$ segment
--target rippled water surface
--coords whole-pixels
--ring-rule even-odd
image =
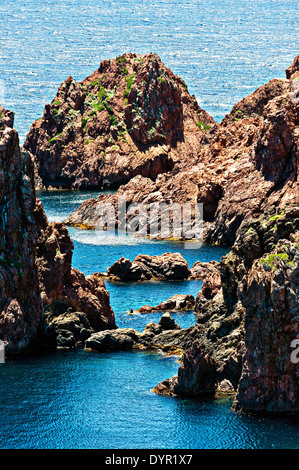
[[[33,120],[41,116],[45,103],[52,100],[60,83],[70,75],[79,81],[99,67],[100,61],[130,51],[138,53],[157,52],[166,65],[183,78],[200,104],[219,122],[236,102],[270,79],[284,77],[284,71],[298,52],[298,2],[289,0],[262,0],[258,2],[231,0],[198,1],[158,0],[153,2],[138,0],[101,1],[93,0],[25,0],[21,2],[0,0],[0,102],[16,113],[15,125],[23,142]],[[159,397],[150,390],[159,382],[178,373],[177,358],[146,352],[95,353],[79,350],[67,352],[54,352],[36,356],[7,359],[5,364],[0,366],[0,448],[168,448],[179,449],[214,448],[299,448],[299,424],[294,420],[260,418],[232,413],[230,400],[194,400]],[[228,250],[205,245],[199,250],[186,250],[183,244],[142,240],[127,236],[121,237],[70,228],[70,233],[74,241],[73,265],[86,274],[102,271],[122,256],[132,259],[140,253],[152,255],[180,251],[191,267],[196,260],[219,260]],[[133,284],[107,284],[118,327],[136,327],[140,332],[149,321],[158,322],[161,314],[129,315],[128,311],[146,304],[157,304],[176,293],[197,295],[201,281]],[[95,192],[56,192],[38,192],[50,220],[62,221],[85,199],[97,196]],[[172,314],[178,324],[185,328],[195,323],[194,312]]]
[[[284,71],[298,52],[298,2],[294,0],[262,0],[255,2],[248,0],[213,0],[204,2],[197,0],[182,1],[178,0],[119,0],[115,1],[105,0],[24,0],[20,3],[13,0],[0,0],[0,102],[16,112],[16,126],[23,141],[33,121],[42,115],[45,103],[52,101],[61,82],[71,75],[77,80],[81,80],[98,68],[101,60],[115,57],[126,52],[144,53],[153,52],[159,54],[164,63],[185,80],[191,93],[195,95],[200,105],[217,120],[221,120],[236,102],[270,79],[285,77]]]
[[[77,350],[68,352],[62,351],[15,359],[10,357],[0,368],[0,448],[77,449],[228,449],[275,448],[290,449],[299,448],[299,423],[294,420],[259,418],[236,414],[231,411],[231,399],[214,399],[198,400],[161,397],[152,392],[152,388],[160,381],[177,374],[179,358],[146,352],[130,352],[100,353]],[[198,250],[185,250],[183,244],[176,244],[137,240],[128,237],[125,241],[116,236],[104,237],[92,231],[85,231],[72,228],[70,232],[74,241],[74,266],[89,274],[95,271],[103,271],[114,261],[122,255],[132,259],[139,253],[158,254],[168,251],[182,252],[190,267],[197,258],[203,261],[218,259],[228,251],[224,248],[205,246]],[[119,284],[107,283],[118,326],[135,328],[142,332],[145,325],[151,321],[159,322],[161,314],[155,313],[148,315],[129,315],[128,310],[147,303],[156,304],[176,293],[189,293],[196,295],[201,285],[200,281],[129,284]],[[54,197],[49,193],[40,192],[39,196],[43,202],[50,219],[60,221],[86,197],[93,194],[81,193],[55,192]],[[171,314],[180,326],[187,327],[195,323],[194,312]]]
[[[171,449],[222,448],[299,448],[298,423],[262,418],[251,418],[230,412],[231,401],[174,399],[157,396],[150,390],[157,382],[176,372],[178,366],[176,359],[142,352],[94,353],[79,351],[66,353],[59,352],[38,357],[10,360],[0,371],[1,384],[5,383],[5,392],[2,385],[0,392],[0,403],[1,421],[0,448],[127,448]]]

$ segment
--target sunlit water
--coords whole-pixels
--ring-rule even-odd
[[[161,397],[152,392],[152,388],[160,381],[177,374],[178,358],[150,352],[128,352],[100,353],[77,350],[52,352],[21,358],[9,358],[0,368],[0,414],[1,418],[0,437],[0,448],[75,449],[210,449],[299,448],[298,421],[292,420],[261,418],[237,414],[231,411],[231,399],[184,399]],[[128,238],[124,241],[115,236],[106,237],[106,241],[95,232],[69,228],[74,244],[73,265],[88,275],[95,271],[105,271],[108,266],[122,255],[132,259],[139,253],[160,254],[167,251],[181,252],[190,266],[198,259],[205,261],[219,258],[228,251],[218,247],[204,246],[199,250],[185,250],[183,244],[176,244]],[[140,332],[149,321],[159,322],[161,314],[129,315],[128,310],[146,304],[156,304],[176,293],[190,293],[196,296],[201,286],[201,281],[119,284],[107,283],[118,326],[137,328]],[[50,220],[62,221],[85,198],[95,194],[60,192],[50,193],[38,192]],[[195,323],[193,312],[172,315],[180,326],[186,327]]]
[[[140,0],[112,1],[80,0],[26,0],[22,2],[0,0],[0,103],[16,112],[15,126],[19,132],[22,143],[33,121],[42,115],[45,103],[52,101],[60,83],[70,75],[80,81],[97,69],[101,60],[131,51],[137,53],[157,52],[165,64],[185,80],[191,93],[195,95],[200,105],[219,122],[235,103],[272,78],[285,76],[284,70],[298,53],[298,3],[291,0],[262,0],[258,2],[231,0],[196,1],[160,0],[151,2]],[[235,448],[299,448],[298,423],[294,420],[260,418],[232,413],[230,400],[204,400],[176,399],[157,396],[151,390],[158,382],[177,373],[178,367],[177,358],[146,352],[93,353],[82,350],[52,352],[37,356],[6,359],[5,365],[0,365],[0,448],[170,448],[174,449]],[[191,268],[196,260],[219,260],[227,250],[204,245],[200,250],[186,250],[183,244],[142,240],[130,237],[123,238],[70,228],[74,244],[73,265],[88,275],[94,272],[101,272],[122,256],[132,259],[139,254],[161,254],[165,252],[181,252]],[[180,282],[116,284],[106,282],[118,327],[134,327],[140,331],[151,321],[159,322],[161,314],[129,315],[129,311],[145,304],[155,305],[176,293],[197,295],[201,281]],[[38,193],[44,204],[49,220],[63,221],[83,200],[98,195],[93,192],[58,192]],[[179,325],[185,327],[195,324],[194,312],[172,314]]]
[[[16,126],[23,141],[33,121],[42,115],[45,103],[52,101],[61,82],[71,75],[79,82],[98,68],[101,60],[115,57],[126,52],[144,53],[154,52],[159,54],[164,63],[187,82],[190,93],[195,95],[200,105],[210,113],[217,121],[223,118],[235,103],[272,78],[286,77],[284,71],[298,53],[298,3],[294,0],[260,0],[256,3],[249,0],[212,0],[208,1],[190,0],[186,1],[176,0],[83,0],[24,0],[20,3],[13,0],[0,0],[0,102],[16,112]]]

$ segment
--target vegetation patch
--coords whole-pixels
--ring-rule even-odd
[[[271,269],[276,270],[282,267],[284,267],[293,266],[294,264],[290,261],[289,256],[287,253],[277,253],[275,254],[270,254],[267,258],[263,258],[259,260],[259,264],[264,264],[271,268]]]

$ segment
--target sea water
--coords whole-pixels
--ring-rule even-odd
[[[0,367],[0,448],[31,449],[206,449],[299,448],[298,420],[261,418],[237,414],[231,411],[232,399],[187,399],[163,397],[155,394],[152,389],[158,382],[176,374],[179,366],[178,358],[151,352],[118,352],[101,353],[79,350],[50,352],[18,358],[8,358]],[[218,260],[228,252],[227,248],[205,245],[197,250],[186,250],[183,243],[158,242],[137,239],[129,236],[125,239],[116,235],[102,237],[94,231],[76,229],[69,227],[74,243],[73,265],[87,274],[105,271],[109,265],[123,255],[132,260],[137,254],[157,255],[167,252],[181,252],[190,266],[198,259],[202,261]],[[197,295],[202,281],[170,281],[153,283],[130,283],[118,284],[106,282],[118,327],[133,327],[141,332],[147,323],[160,321],[161,313],[132,315],[128,312],[145,304],[155,305],[177,293]],[[51,221],[61,221],[87,197],[91,197],[96,194],[63,191],[49,192],[38,191],[39,196]],[[193,312],[171,314],[182,328],[195,324],[196,319]]]
[[[0,0],[0,103],[16,112],[15,126],[19,132],[22,143],[33,121],[42,115],[45,103],[52,101],[60,83],[70,75],[79,81],[97,69],[101,60],[129,52],[142,53],[157,52],[165,64],[184,79],[190,92],[195,95],[200,105],[219,121],[229,112],[233,104],[270,79],[284,77],[284,71],[298,52],[298,3],[290,0],[262,0],[258,2],[231,0],[197,1],[159,0],[151,2],[140,0],[99,1],[93,0],[25,0],[21,3],[10,0]],[[60,351],[9,359],[0,365],[0,448],[71,449],[77,448],[124,449],[202,449],[299,448],[298,420],[255,417],[231,412],[231,399],[185,399],[161,397],[152,392],[152,388],[160,381],[177,374],[178,358],[150,352],[125,352],[103,353],[80,350]],[[132,259],[139,254],[159,255],[165,252],[180,252],[191,267],[195,261],[219,260],[228,249],[206,245],[197,250],[186,250],[182,243],[159,242],[137,239],[131,236],[121,237],[72,228],[68,228],[74,243],[73,266],[87,274],[101,272],[122,256]],[[177,293],[197,295],[202,281],[117,284],[106,282],[118,327],[132,327],[142,331],[146,324],[161,319],[159,313],[133,315],[129,312],[146,304],[155,305]],[[62,221],[87,198],[98,196],[96,192],[38,192],[50,221]],[[171,314],[182,328],[195,324],[196,319],[193,312]]]

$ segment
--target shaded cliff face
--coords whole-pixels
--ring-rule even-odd
[[[298,132],[299,101],[296,94],[299,89],[298,70],[289,79],[273,80],[259,88],[253,93],[236,104],[222,122],[215,125],[208,129],[203,128],[199,138],[200,148],[196,155],[192,155],[175,163],[174,168],[168,173],[159,175],[154,182],[142,176],[136,176],[126,185],[121,187],[116,194],[86,201],[66,220],[67,224],[84,224],[88,226],[96,226],[99,221],[98,216],[101,203],[108,202],[117,205],[118,195],[126,198],[129,204],[133,202],[144,203],[150,209],[151,204],[163,202],[168,203],[203,203],[203,214],[205,222],[205,237],[207,242],[232,245],[242,221],[262,214],[269,206],[282,207],[291,202],[299,202],[298,171]]]
[[[42,309],[37,272],[35,261],[35,254],[38,232],[34,216],[35,198],[33,182],[33,164],[28,154],[20,152],[18,134],[13,128],[14,115],[0,106],[0,338],[5,340],[7,353],[14,353],[20,350],[27,350],[35,337]]]
[[[214,120],[199,107],[194,97],[190,95],[184,82],[167,68],[156,54],[143,55],[125,54],[115,59],[102,61],[98,70],[78,84],[72,77],[68,77],[61,85],[56,96],[50,105],[46,105],[43,117],[34,122],[23,146],[33,154],[36,165],[36,185],[47,187],[57,187],[77,189],[117,187],[128,182],[133,177],[139,174],[154,179],[159,174],[171,170],[176,161],[190,158],[198,153],[200,146],[199,138],[202,126],[214,125]]]
[[[244,222],[240,228],[237,239],[231,251],[205,279],[196,300],[195,311],[198,317],[196,339],[191,347],[184,353],[178,375],[157,385],[155,392],[163,394],[195,396],[207,393],[214,395],[223,393],[235,394],[233,409],[248,412],[275,413],[299,413],[298,390],[299,364],[292,359],[292,342],[299,338],[298,300],[299,288],[299,205],[290,205],[278,213],[273,206],[262,217]]]
[[[0,339],[5,341],[7,355],[28,351],[38,340],[43,310],[58,301],[64,302],[65,310],[70,307],[85,314],[94,331],[115,327],[114,315],[109,302],[109,296],[103,281],[92,276],[88,279],[81,273],[71,267],[73,245],[67,230],[63,224],[49,223],[41,203],[35,196],[34,183],[34,165],[27,151],[20,152],[18,134],[13,128],[13,114],[0,106],[0,275]]]
[[[299,412],[299,364],[292,361],[292,342],[299,338],[298,300],[299,296],[299,232],[293,242],[283,239],[269,255],[255,262],[248,275],[244,277],[239,288],[239,296],[246,310],[245,325],[246,330],[245,341],[246,347],[242,372],[233,409],[259,412],[284,413]]]

